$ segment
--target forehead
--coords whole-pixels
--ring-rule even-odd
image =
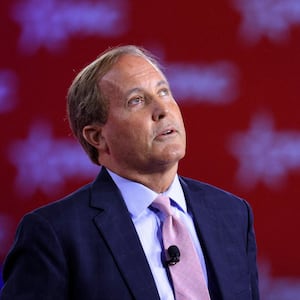
[[[140,81],[148,79],[150,77],[156,77],[165,79],[165,77],[158,67],[153,64],[152,62],[141,56],[134,55],[130,54],[126,54],[121,56],[108,72],[103,76],[100,82],[114,82],[114,83],[118,82],[124,84],[128,83],[132,81]]]

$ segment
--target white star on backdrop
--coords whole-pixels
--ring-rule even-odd
[[[100,1],[102,2],[59,0],[27,0],[15,5],[12,14],[13,19],[17,21],[21,27],[20,47],[26,52],[33,53],[39,48],[43,46],[52,51],[56,51],[60,49],[67,43],[68,39],[80,33],[81,36],[89,36],[94,35],[107,37],[109,36],[114,37],[126,32],[128,25],[126,19],[127,9],[126,0],[115,1],[115,3]]]
[[[178,63],[168,65],[166,72],[174,94],[176,98],[179,102],[183,102],[187,100],[199,103],[204,102],[216,105],[223,105],[232,102],[236,99],[238,92],[238,69],[233,63],[225,62],[217,62],[212,64],[203,65],[195,63],[194,64]]]
[[[288,34],[291,27],[300,24],[300,0],[232,0],[237,10],[241,12],[242,18],[241,33],[244,39],[250,42],[257,42],[261,37],[266,36],[271,40],[276,42],[284,40],[288,37]]]
[[[300,135],[299,131],[286,130],[284,131],[277,131],[274,129],[272,117],[266,114],[258,114],[253,119],[248,130],[244,132],[239,132],[232,135],[229,142],[229,148],[231,153],[235,156],[239,163],[239,167],[236,175],[237,179],[243,186],[251,188],[255,186],[259,181],[271,188],[276,188],[283,184],[289,172],[296,170],[300,170]]]
[[[16,192],[23,196],[32,196],[38,189],[49,195],[53,195],[63,187],[66,180],[74,177],[81,178],[93,178],[100,168],[90,162],[87,156],[76,141],[72,139],[63,139],[53,138],[50,125],[44,122],[40,122],[33,125],[27,138],[23,140],[17,140],[13,142],[9,149],[9,160],[17,168],[17,176],[15,182]]]

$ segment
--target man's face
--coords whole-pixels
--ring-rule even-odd
[[[107,122],[102,128],[102,135],[105,141],[106,147],[106,151],[103,162],[100,155],[100,163],[114,171],[124,170],[133,171],[143,174],[160,171],[177,166],[179,160],[185,155],[186,139],[185,130],[180,110],[172,95],[167,81],[163,74],[154,66],[142,57],[131,55],[123,55],[110,71],[103,77],[99,83],[102,90],[109,101],[109,112]]]

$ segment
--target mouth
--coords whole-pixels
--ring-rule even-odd
[[[161,135],[169,135],[175,132],[173,129],[167,129],[167,130],[161,133]]]
[[[172,127],[168,128],[167,128],[159,132],[158,133],[157,137],[159,138],[160,137],[170,136],[176,133],[177,131],[176,132],[175,128],[170,128]]]

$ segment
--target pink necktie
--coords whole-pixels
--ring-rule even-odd
[[[163,223],[163,227],[162,231],[164,247],[167,259],[169,255],[168,251],[169,247],[173,245],[177,246],[180,252],[180,257],[178,262],[169,262],[169,270],[172,278],[176,300],[209,300],[210,298],[207,286],[204,277],[200,261],[189,233],[185,225],[176,216],[172,215],[172,212],[169,198],[164,196],[159,196],[153,201],[152,206],[158,209],[165,214],[166,217]]]

